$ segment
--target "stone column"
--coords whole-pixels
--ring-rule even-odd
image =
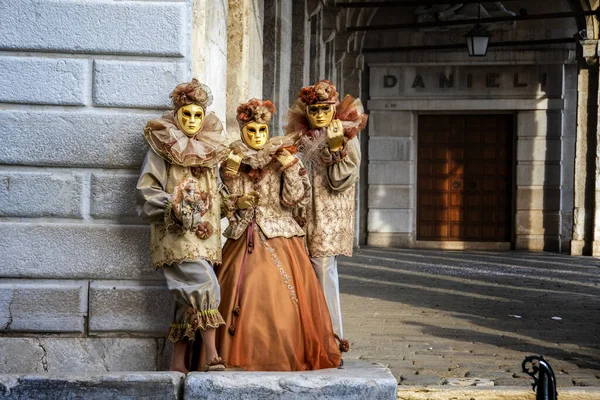
[[[207,84],[213,92],[214,100],[210,110],[214,111],[221,120],[226,123],[227,63],[227,28],[228,4],[227,0],[193,0],[192,16],[191,49],[191,62],[192,76],[197,78],[203,83]]]
[[[293,102],[297,97],[299,90],[304,86],[309,85],[309,73],[310,33],[310,26],[308,17],[306,0],[294,0],[292,3],[292,24],[291,63],[289,89],[289,99]]]
[[[239,139],[239,132],[235,112],[238,105],[252,97],[261,98],[263,83],[262,77],[263,71],[263,53],[262,49],[263,39],[263,0],[229,0],[228,6],[227,25],[227,89],[226,110],[227,132],[231,140]]]
[[[264,57],[263,96],[273,101],[277,107],[277,112],[273,118],[272,135],[282,134],[282,129],[285,124],[284,120],[288,109],[295,98],[290,99],[290,74],[292,58],[292,0],[265,0],[264,31],[264,45],[263,49]]]
[[[597,160],[598,88],[598,83],[597,40],[586,40],[581,42],[578,81],[577,130],[576,134],[574,192],[573,239],[571,243],[571,255],[580,255],[598,253],[598,250],[592,251],[592,245],[600,250],[596,243],[600,238],[600,231],[596,233],[596,226],[600,228],[600,224],[594,221],[600,219],[600,213],[595,213],[595,207],[600,206],[600,202],[595,199],[600,197],[597,193],[600,187],[600,183],[596,177],[598,173],[596,168]]]
[[[600,109],[599,105],[600,97],[599,93],[600,89],[599,84],[600,81],[598,61],[600,40],[593,40],[589,45],[589,57],[584,50],[584,57],[594,63],[595,84],[597,89],[594,96],[590,96],[590,101],[595,100],[596,107],[595,111],[596,121],[596,125],[593,130],[593,134],[590,133],[589,137],[593,137],[594,153],[588,160],[593,161],[595,166],[593,178],[594,186],[594,207],[592,254],[593,257],[600,258],[600,141],[598,138],[600,131]]]

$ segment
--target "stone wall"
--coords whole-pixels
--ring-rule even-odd
[[[168,94],[175,85],[191,78],[192,0],[171,1],[95,2],[76,0],[65,2],[38,2],[7,0],[0,3],[0,134],[5,144],[0,156],[0,233],[4,238],[0,244],[0,373],[55,371],[80,372],[151,370],[165,368],[165,334],[170,317],[171,301],[161,273],[152,270],[148,251],[149,229],[136,215],[135,185],[146,147],[141,133],[146,121],[161,114],[169,105]],[[215,90],[216,110],[224,117],[225,71],[206,67],[200,76]],[[219,56],[224,41],[214,34],[205,45],[212,60]],[[221,10],[212,1],[208,13],[217,13]],[[206,21],[223,21],[210,15]]]

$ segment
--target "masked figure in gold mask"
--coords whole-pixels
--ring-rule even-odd
[[[340,254],[351,256],[354,236],[355,184],[359,178],[360,148],[356,133],[365,127],[367,119],[360,100],[347,95],[340,104],[335,86],[327,80],[321,80],[315,85],[302,88],[295,104],[288,112],[288,124],[285,128],[287,136],[292,138],[309,173],[312,187],[312,200],[306,207],[298,209],[295,215],[298,221],[305,226],[307,243],[312,263],[324,291],[336,335],[340,342],[340,351],[347,351],[350,343],[344,339],[339,294],[339,283],[336,256]]]
[[[303,240],[304,232],[292,216],[292,208],[307,203],[311,190],[305,170],[297,157],[291,139],[279,136],[269,139],[268,124],[276,108],[271,101],[253,99],[237,108],[237,117],[241,130],[241,140],[232,143],[229,158],[221,167],[221,174],[230,196],[224,200],[224,208],[230,223],[224,234],[228,239],[223,249],[223,264],[215,269],[224,295],[219,308],[227,323],[217,331],[217,346],[221,355],[230,366],[248,370],[298,371],[337,367],[341,358],[335,339],[325,300],[305,249]]]
[[[174,319],[169,330],[168,337],[174,344],[171,370],[187,373],[186,356],[197,333],[201,336],[209,370],[224,370],[224,363],[217,353],[215,345],[216,328],[225,323],[218,309],[220,301],[220,290],[213,266],[221,262],[220,199],[218,188],[218,163],[228,158],[229,150],[222,135],[223,125],[214,113],[206,113],[206,108],[213,102],[209,88],[195,80],[178,85],[171,95],[175,110],[165,113],[163,117],[149,121],[144,131],[144,136],[150,147],[143,165],[137,188],[143,201],[142,214],[151,224],[151,254],[155,268],[162,268],[169,288],[175,298]]]

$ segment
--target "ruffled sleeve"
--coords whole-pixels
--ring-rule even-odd
[[[330,153],[326,146],[324,155],[329,154],[330,158],[326,164],[328,164],[327,169],[327,178],[330,188],[336,191],[344,191],[358,181],[361,156],[358,138],[355,137],[345,143],[344,148],[336,153]]]
[[[281,204],[287,207],[296,207],[305,206],[310,199],[311,189],[311,185],[305,168],[298,158],[294,158],[298,161],[293,163],[283,170],[283,174],[281,196]]]
[[[164,223],[166,219],[170,218],[172,195],[166,191],[166,187],[168,176],[168,163],[162,158],[157,155],[153,150],[149,150],[147,154],[142,167],[141,174],[136,187],[138,191],[138,210],[140,215],[146,220],[151,223]]]
[[[237,201],[239,197],[238,195],[232,195],[229,191],[226,185],[222,185],[219,190],[219,194],[221,198],[221,217],[226,218],[229,220],[233,219],[237,210]]]
[[[221,199],[221,216],[228,219],[231,222],[239,220],[239,210],[237,207],[237,201],[243,194],[243,184],[241,181],[241,173],[234,174],[231,175],[226,173],[224,163],[220,167],[220,176],[221,184],[219,192]]]

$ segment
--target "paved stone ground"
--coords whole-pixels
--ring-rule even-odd
[[[552,253],[453,251],[362,248],[351,258],[341,257],[339,266],[345,334],[352,342],[352,349],[345,357],[379,362],[389,367],[401,385],[438,385],[446,378],[474,377],[488,379],[501,386],[528,386],[533,380],[521,371],[521,361],[528,355],[544,355],[556,373],[558,387],[587,386],[600,387],[600,261],[587,257],[575,257]]]

